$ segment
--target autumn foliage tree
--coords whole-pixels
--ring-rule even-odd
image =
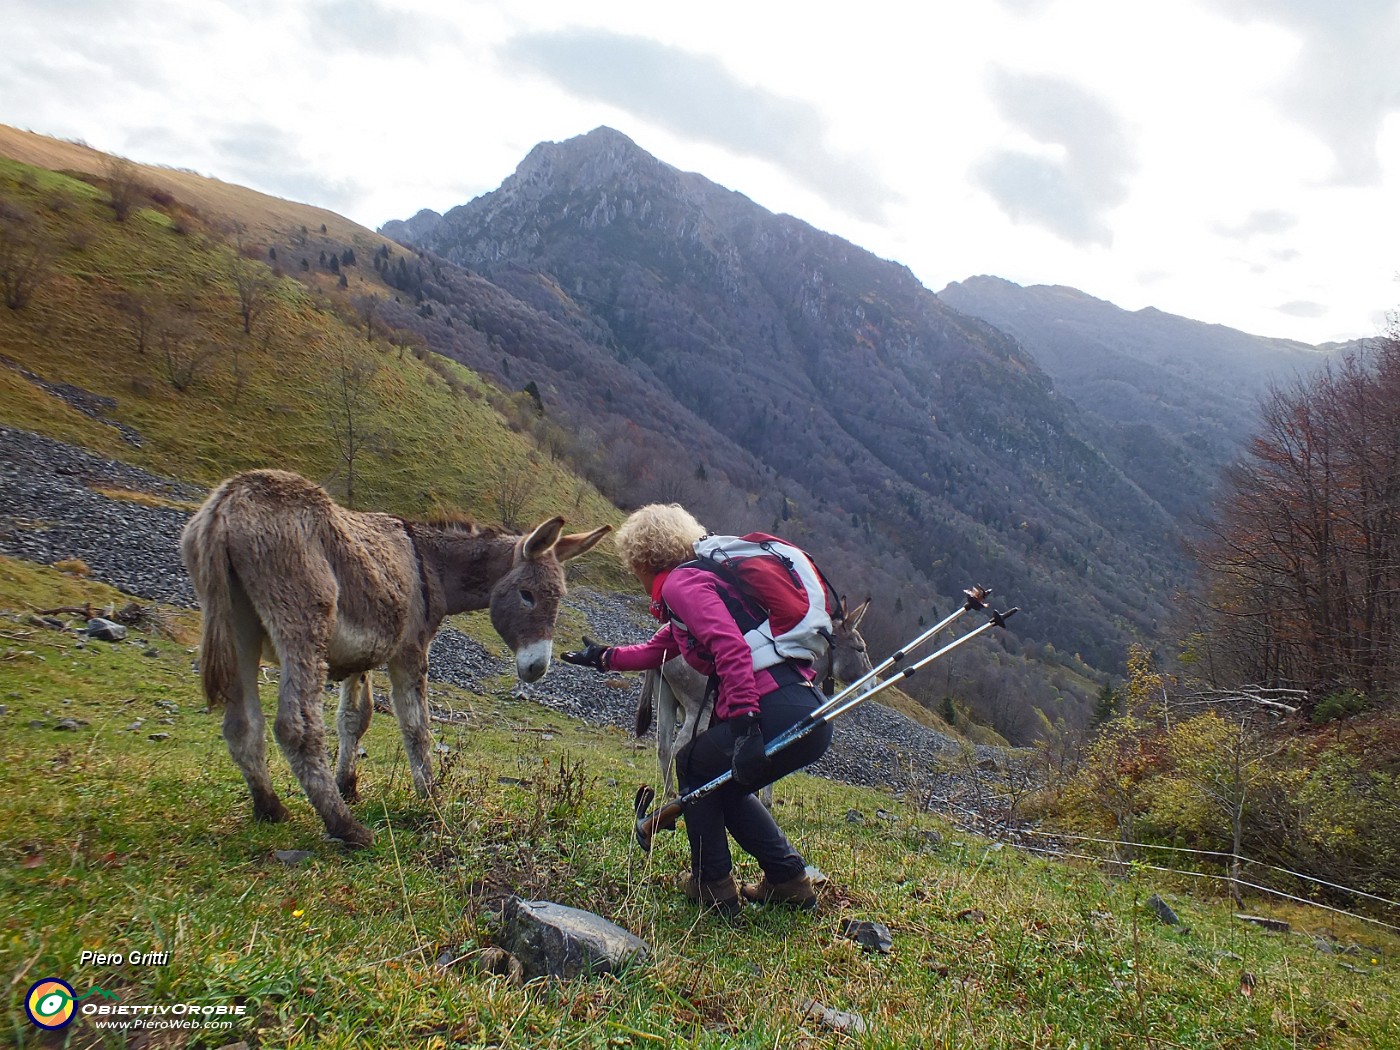
[[[1262,407],[1261,425],[1243,461],[1227,473],[1218,517],[1197,553],[1207,575],[1203,624],[1209,673],[1217,680],[1306,687],[1315,699],[1344,690],[1356,690],[1374,701],[1394,695],[1400,684],[1400,436],[1400,323],[1395,323],[1388,336],[1344,354],[1312,376],[1275,389]]]

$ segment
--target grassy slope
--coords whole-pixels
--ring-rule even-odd
[[[331,237],[373,250],[382,244],[397,248],[397,244],[329,210],[282,199],[185,170],[137,164],[144,184],[168,193],[202,213],[239,222],[254,234],[275,234],[303,226],[316,229],[324,223]],[[36,168],[101,176],[108,170],[112,157],[80,143],[64,141],[0,124],[0,155]]]
[[[135,428],[146,443],[134,449],[112,428],[88,418],[9,368],[0,366],[0,419],[176,477],[211,485],[234,470],[274,465],[330,481],[339,463],[328,415],[339,361],[365,360],[376,371],[360,421],[380,434],[376,450],[359,456],[357,503],[407,515],[459,507],[486,521],[498,520],[497,475],[528,476],[535,483],[520,514],[522,528],[561,512],[580,527],[619,521],[621,515],[594,490],[536,451],[486,400],[488,389],[472,373],[436,355],[404,353],[378,340],[371,347],[348,321],[344,300],[285,278],[278,279],[251,336],[243,333],[230,273],[235,257],[231,246],[149,208],[115,224],[102,192],[73,178],[0,158],[0,194],[42,216],[60,252],[55,275],[23,310],[0,309],[0,353],[45,381],[70,383],[118,402],[109,417]],[[215,352],[188,390],[178,392],[169,380],[156,347],[140,353],[118,301],[129,293],[154,294],[190,303],[191,346],[208,346]],[[607,559],[592,559],[592,579],[622,583]],[[234,361],[241,361],[244,378],[240,387]]]
[[[156,1045],[221,1046],[239,1037],[264,1047],[422,1046],[851,1046],[801,1015],[806,998],[862,1015],[872,1026],[858,1046],[993,1046],[1379,1047],[1400,1045],[1400,983],[1390,959],[1400,944],[1362,926],[1339,925],[1336,935],[1367,946],[1353,974],[1306,938],[1265,933],[1232,920],[1225,905],[1171,896],[1194,932],[1187,937],[1159,925],[1141,906],[1158,877],[1115,881],[954,834],[939,852],[919,852],[917,832],[937,823],[883,795],[793,776],[780,790],[782,824],[834,883],[817,915],[751,910],[737,923],[697,917],[665,880],[686,862],[683,835],[666,836],[649,859],[630,842],[629,789],[652,765],[617,732],[585,726],[498,692],[478,697],[446,690],[438,698],[469,717],[465,726],[436,726],[444,788],[436,806],[413,796],[398,736],[383,716],[367,736],[360,813],[379,833],[373,849],[349,854],[328,843],[278,755],[271,765],[294,817],[283,826],[254,825],[239,775],[225,754],[216,717],[204,711],[187,646],[155,637],[113,647],[24,623],[29,609],[116,599],[109,589],[26,564],[0,560],[5,712],[0,718],[0,895],[8,902],[0,934],[0,966],[11,976],[5,1038],[36,1046],[18,999],[41,976],[63,976],[81,994],[99,985],[130,1003],[246,1001],[250,1016],[231,1032],[197,1034]],[[489,898],[506,890],[590,909],[647,938],[655,960],[614,980],[522,988],[472,970],[471,959],[493,936]],[[883,920],[895,933],[891,956],[867,955],[838,934],[845,918]],[[82,949],[171,952],[168,967],[78,966]],[[894,810],[896,822],[848,823],[847,808]],[[271,856],[275,849],[310,849],[311,861],[288,868]],[[95,1031],[75,1026],[70,1046],[99,1045]],[[1288,916],[1311,930],[1331,925],[1315,912]],[[469,958],[445,971],[432,965],[444,952]],[[52,728],[63,717],[88,723],[69,733]],[[1245,970],[1256,978],[1252,996],[1239,993]]]

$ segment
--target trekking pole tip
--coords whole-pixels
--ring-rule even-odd
[[[968,610],[979,610],[986,607],[986,599],[991,595],[991,589],[975,585],[963,591],[966,596],[964,608]]]

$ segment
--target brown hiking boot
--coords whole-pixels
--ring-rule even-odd
[[[783,882],[774,883],[765,875],[759,883],[755,884],[746,883],[740,890],[742,897],[750,902],[761,903],[765,902],[780,903],[806,910],[814,909],[818,902],[818,896],[810,878],[805,871],[800,876]]]
[[[738,886],[732,873],[718,879],[707,881],[699,881],[691,871],[680,872],[677,878],[677,883],[687,899],[728,915],[738,914],[742,907]]]

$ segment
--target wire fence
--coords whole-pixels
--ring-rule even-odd
[[[1018,827],[1017,835],[1038,837],[1055,842],[1088,842],[1144,850],[1156,850],[1197,856],[1217,858],[1226,863],[1234,861],[1271,870],[1290,877],[1378,903],[1400,914],[1400,902],[1313,876],[1231,853],[1045,831]],[[1139,861],[1120,863],[1133,864],[1145,869],[1205,880],[1224,882],[1352,918],[1400,933],[1400,926],[1374,917],[1329,905],[1266,885],[1234,876],[1197,871],[1180,867],[1151,864]],[[1065,850],[1053,845],[1035,846],[1022,844],[1021,848],[1033,853],[1065,859],[1075,859],[1100,864],[1112,858]]]
[[[1400,933],[1400,925],[1357,912],[1337,907],[1281,890],[1275,887],[1229,875],[1198,871],[1188,868],[1115,860],[1111,857],[1067,850],[1054,844],[1066,842],[1093,843],[1119,848],[1129,847],[1136,850],[1152,850],[1217,859],[1224,864],[1234,862],[1268,870],[1297,880],[1370,901],[1400,915],[1400,902],[1325,879],[1233,853],[1131,841],[1071,833],[1042,831],[1023,825],[1012,826],[1008,823],[999,830],[1023,837],[1038,837],[1052,844],[1038,847],[1019,842],[1018,848],[1043,856],[1101,864],[1108,862],[1124,864],[1134,863],[1142,868],[1206,881],[1223,882],[1344,916]],[[985,821],[986,815],[979,810],[958,805],[949,798],[937,798],[931,795],[925,801],[925,808],[938,808],[958,827],[973,833],[988,834],[988,828],[975,826]],[[954,814],[959,809],[973,821],[966,824]]]

